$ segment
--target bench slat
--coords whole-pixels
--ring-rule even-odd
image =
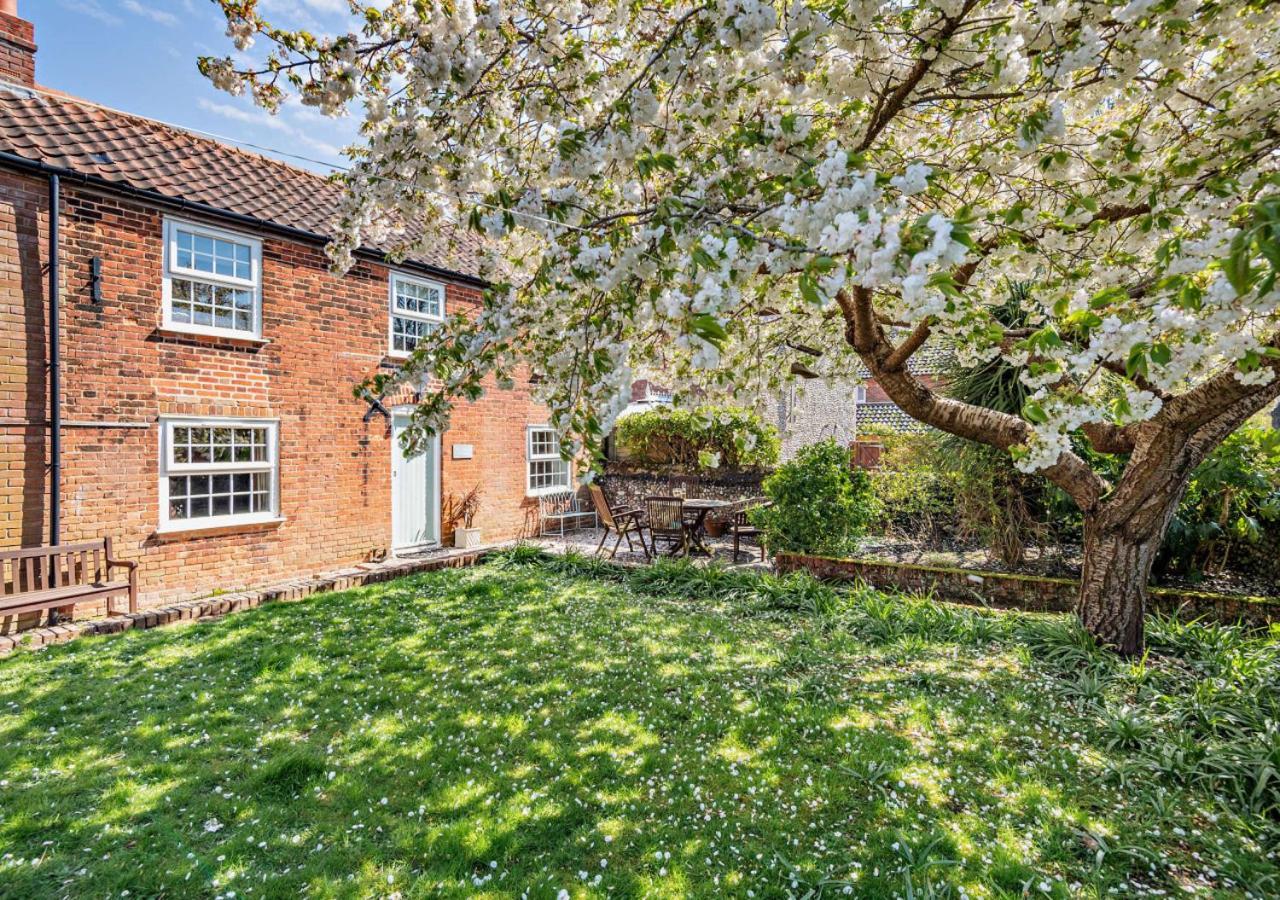
[[[20,595],[10,595],[0,602],[0,616],[11,616],[23,613],[67,606],[81,600],[114,594],[127,593],[130,587],[128,582],[112,582],[101,585],[77,585],[32,592]]]
[[[87,550],[103,550],[105,546],[105,539],[94,541],[86,541],[49,546],[18,548],[0,550],[0,559],[25,559],[31,557],[43,557]]]

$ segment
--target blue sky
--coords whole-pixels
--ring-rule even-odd
[[[114,108],[320,160],[341,162],[340,148],[358,139],[356,117],[333,120],[293,102],[275,117],[255,107],[249,99],[219,92],[195,69],[198,55],[225,55],[233,49],[217,6],[209,0],[19,0],[19,14],[36,25],[38,83]],[[307,28],[317,33],[344,33],[352,20],[345,0],[261,0],[260,7],[277,24]],[[286,158],[290,162],[326,172],[323,166]]]

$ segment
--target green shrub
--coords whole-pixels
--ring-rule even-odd
[[[940,464],[937,432],[890,433],[878,436],[883,448],[879,468],[869,474],[878,514],[872,525],[874,532],[937,544],[958,531],[955,499],[956,485],[953,473]]]
[[[776,428],[763,422],[759,415],[747,409],[715,406],[704,406],[693,410],[665,407],[624,417],[618,421],[615,434],[617,443],[624,457],[637,464],[651,467],[694,468],[721,467],[733,470],[772,467],[778,462],[780,439]]]
[[[1178,511],[1170,524],[1156,566],[1157,574],[1221,571],[1242,550],[1280,532],[1280,430],[1249,425],[1233,433],[1196,468]]]
[[[831,439],[803,448],[794,460],[783,465],[763,483],[765,493],[773,503],[771,507],[753,510],[753,523],[763,529],[767,546],[773,551],[808,553],[837,556],[853,553],[875,514],[875,500],[867,473],[852,466],[849,451]]]

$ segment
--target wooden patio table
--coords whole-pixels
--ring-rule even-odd
[[[696,550],[710,556],[711,551],[704,542],[706,517],[710,512],[728,507],[732,505],[729,501],[706,498],[683,498],[684,511],[693,514],[688,523],[691,545],[691,550]]]

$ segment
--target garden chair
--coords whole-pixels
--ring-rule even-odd
[[[690,545],[689,527],[684,518],[684,503],[683,498],[654,496],[646,498],[651,545],[655,556],[659,553],[658,544],[661,542],[671,548],[670,555],[674,557],[678,553],[687,553]]]
[[[592,484],[589,489],[598,519],[605,530],[595,552],[599,553],[611,532],[618,535],[609,557],[614,558],[623,538],[627,540],[629,550],[634,551],[630,535],[635,534],[639,539],[646,559],[650,558],[649,549],[645,542],[642,527],[643,510],[635,508],[612,509],[600,486]]]
[[[738,558],[741,539],[745,537],[759,537],[763,534],[762,529],[752,524],[749,517],[750,512],[755,509],[768,507],[772,503],[766,502],[764,503],[755,503],[735,513],[730,529],[733,536],[733,559],[735,563]],[[765,560],[766,549],[762,539],[760,543],[761,562]]]
[[[566,534],[566,528],[572,530],[583,527],[588,520],[594,528],[598,523],[598,514],[594,510],[583,508],[577,493],[569,490],[542,495],[539,499],[539,535],[544,536],[553,534],[562,537]]]

